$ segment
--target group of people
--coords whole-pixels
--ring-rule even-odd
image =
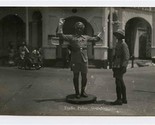
[[[27,68],[32,69],[30,68],[40,69],[42,66],[42,61],[41,54],[39,49],[33,49],[32,52],[30,52],[25,43],[24,41],[21,46],[19,48],[19,55],[20,53],[19,57],[20,56],[18,64],[18,68],[25,69]]]
[[[17,51],[16,53],[15,50],[12,45],[10,46],[9,47],[9,65],[17,65],[19,69],[24,69],[29,68],[29,69],[31,68],[40,69],[42,65],[42,61],[41,54],[39,49],[33,49],[31,53],[30,51],[26,45],[26,43],[24,42],[22,42]]]
[[[87,82],[88,62],[87,50],[87,46],[88,42],[98,42],[101,38],[103,34],[102,32],[99,32],[96,37],[92,37],[85,35],[83,35],[85,27],[85,25],[81,22],[76,22],[75,25],[75,33],[72,35],[67,35],[63,34],[63,26],[65,21],[62,17],[59,22],[58,31],[58,36],[62,39],[68,42],[71,47],[71,69],[73,72],[73,80],[75,91],[75,98],[79,99],[82,97],[87,98],[88,96],[85,90]],[[113,59],[113,68],[112,66],[113,71],[113,75],[115,79],[116,87],[116,91],[117,97],[116,101],[110,103],[113,105],[118,105],[127,104],[126,89],[125,84],[123,78],[123,76],[126,72],[127,67],[129,58],[129,50],[127,45],[123,39],[125,39],[125,33],[122,29],[118,29],[117,31],[113,33],[114,35],[117,39],[117,43],[115,49],[115,53]],[[79,76],[81,73],[81,90],[80,92],[79,85]]]

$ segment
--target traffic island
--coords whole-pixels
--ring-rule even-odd
[[[76,98],[76,95],[74,94],[70,94],[72,95],[68,95],[66,98],[66,102],[74,104],[87,104],[94,103],[96,101],[97,97],[93,95],[88,94],[88,97],[84,97]]]

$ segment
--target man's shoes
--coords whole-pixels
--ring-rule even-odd
[[[122,105],[122,100],[117,100],[113,102],[111,102],[111,105]]]
[[[124,104],[127,104],[127,100],[122,100],[123,105]]]
[[[81,95],[81,97],[88,97],[88,95],[84,92],[82,92]]]

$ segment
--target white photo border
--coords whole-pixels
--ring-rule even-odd
[[[135,116],[129,117],[123,116],[91,116],[87,117],[83,116],[0,116],[0,124],[5,125],[154,125],[155,123],[155,117],[153,116],[149,116],[139,117]],[[155,1],[151,0],[0,0],[0,7],[18,7],[16,6],[25,7],[37,7],[35,6],[44,7],[93,7],[155,7]]]

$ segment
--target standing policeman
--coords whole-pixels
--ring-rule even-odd
[[[71,69],[73,72],[73,81],[75,90],[76,98],[85,97],[89,96],[85,93],[85,90],[87,82],[87,76],[88,64],[87,47],[88,42],[95,42],[99,41],[101,36],[101,31],[96,37],[92,37],[84,35],[83,34],[85,26],[84,25],[82,22],[76,22],[75,25],[75,34],[73,35],[64,35],[62,30],[63,26],[65,20],[64,19],[60,19],[59,23],[58,32],[60,39],[62,39],[70,44],[71,48]],[[81,93],[80,95],[79,88],[79,75],[81,72],[81,78],[82,76],[81,83]]]
[[[122,103],[127,104],[126,92],[126,88],[124,83],[123,76],[126,72],[127,64],[128,66],[128,61],[130,56],[129,54],[129,50],[127,44],[122,40],[125,39],[125,34],[124,30],[120,29],[117,30],[117,31],[113,33],[114,35],[117,39],[118,40],[116,46],[115,50],[115,54],[113,58],[113,75],[115,78],[116,88],[117,100],[113,102],[112,101],[112,105],[122,105]]]

